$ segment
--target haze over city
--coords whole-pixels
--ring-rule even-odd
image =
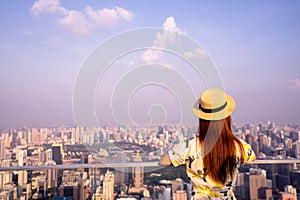
[[[152,27],[169,28],[185,34],[202,46],[216,66],[222,78],[226,91],[236,98],[237,108],[233,115],[234,122],[241,123],[245,122],[262,123],[269,120],[281,123],[300,122],[300,108],[299,104],[300,92],[300,73],[299,69],[300,35],[299,12],[300,2],[294,1],[284,2],[280,1],[222,2],[214,3],[206,1],[163,1],[140,2],[116,0],[112,1],[53,1],[42,0],[38,1],[1,1],[0,16],[0,57],[1,61],[0,76],[0,128],[12,128],[21,126],[74,125],[72,110],[72,94],[75,81],[84,61],[95,48],[108,39],[122,32],[144,27]],[[189,65],[175,56],[166,53],[157,57],[145,56],[145,51],[133,52],[120,58],[111,65],[106,75],[99,81],[95,96],[95,106],[99,122],[103,124],[114,122],[108,97],[124,73],[133,67],[154,62],[163,70],[175,71],[189,80],[197,96],[206,88],[203,80],[194,75]],[[136,91],[129,104],[132,118],[140,122],[148,122],[148,110],[153,105],[160,104],[165,106],[169,122],[178,122],[180,113],[176,99],[169,91],[156,85]],[[195,119],[191,113],[190,121],[195,123]]]

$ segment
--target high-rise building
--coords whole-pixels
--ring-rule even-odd
[[[281,196],[282,200],[297,200],[297,193],[296,188],[295,188],[291,185],[287,185],[284,187],[284,191],[285,192],[281,193]]]
[[[114,200],[114,174],[110,171],[108,170],[105,175],[104,177],[103,184],[103,191],[104,199],[107,200]]]
[[[62,144],[53,144],[52,147],[52,159],[57,163],[55,164],[59,165],[63,163],[62,158]]]
[[[46,160],[45,151],[43,147],[42,147],[38,149],[38,163],[42,165]],[[52,155],[51,156],[51,161],[52,159]],[[50,153],[52,154],[52,152]]]
[[[99,187],[101,186],[97,187],[96,191],[93,195],[92,200],[102,200],[103,198],[103,194],[101,194],[101,187]]]
[[[184,183],[182,179],[178,178],[177,179],[172,181],[172,193],[174,193],[178,190],[183,190],[184,188],[184,184],[183,186]]]
[[[134,186],[136,188],[141,188],[143,187],[144,171],[144,167],[142,166],[137,166],[133,167],[133,172],[132,176],[133,174]],[[135,157],[134,162],[142,162],[142,159],[139,153],[140,152],[137,152]]]
[[[173,200],[187,200],[187,195],[186,191],[182,190],[178,190],[175,192],[173,192]]]
[[[293,186],[298,190],[296,191],[300,191],[300,171],[293,171],[292,174],[293,179],[292,183],[293,181]]]
[[[80,188],[78,186],[74,185],[60,185],[58,189],[58,192],[59,196],[64,197],[70,196],[68,197],[73,197],[74,200],[80,200]]]
[[[0,143],[0,161],[3,159],[5,159],[5,150],[6,152],[5,145],[6,147],[5,141],[1,140]]]
[[[250,196],[250,199],[260,199],[259,197],[260,193],[259,195],[259,191],[258,189],[262,187],[266,187],[267,186],[266,181],[266,177],[262,174],[250,174],[249,179]]]
[[[266,176],[266,171],[261,169],[254,169],[250,168],[249,172],[243,173],[239,173],[237,179],[236,184],[235,193],[238,199],[248,199],[252,200],[263,199],[268,199],[271,197],[272,193],[270,188],[268,188]]]
[[[121,168],[116,168],[115,171],[115,183],[116,185],[120,185],[121,186],[125,184],[127,178],[128,181],[128,170],[127,168],[123,168],[119,167]],[[127,157],[126,153],[122,152],[120,152],[116,157],[116,159],[117,161],[123,163],[121,162],[125,162],[127,161]]]
[[[26,164],[27,156],[27,147],[25,146],[18,146],[17,150],[18,166],[24,166]],[[21,170],[19,171],[18,172],[18,183],[22,188],[26,188],[27,180],[28,175],[26,170],[23,171]]]
[[[295,151],[294,149],[295,154],[295,158],[300,159],[300,140],[299,140],[295,142]]]
[[[17,132],[14,128],[14,130],[11,130],[11,145],[9,145],[13,148],[17,146]]]

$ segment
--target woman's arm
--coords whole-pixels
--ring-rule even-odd
[[[160,162],[159,164],[163,166],[171,166],[172,164],[169,156],[167,152],[166,154],[165,154],[161,157]]]

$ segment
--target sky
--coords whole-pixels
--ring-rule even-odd
[[[300,123],[300,55],[300,1],[253,1],[249,2],[235,1],[226,2],[218,1],[157,1],[110,0],[96,1],[44,0],[37,1],[0,1],[0,62],[0,128],[11,128],[25,126],[74,125],[73,112],[73,90],[80,70],[91,53],[106,41],[127,31],[148,27],[170,28],[183,34],[199,44],[215,65],[222,78],[225,90],[236,99],[237,107],[233,114],[233,121],[239,123],[264,123],[269,120],[280,123]],[[156,62],[153,66],[159,72],[161,80],[165,76],[171,76],[174,85],[178,74],[190,82],[189,86],[198,97],[205,88],[204,80],[194,75],[191,67],[184,60],[165,52],[152,52],[145,49],[126,54],[114,61],[98,83],[95,93],[95,111],[100,124],[115,123],[116,118],[110,106],[114,104],[128,106],[128,112],[133,120],[138,123],[149,123],[152,114],[160,120],[171,122],[180,122],[181,111],[180,102],[174,93],[170,92],[170,86],[163,86],[158,84],[144,85],[140,82],[136,86],[136,90],[131,91],[128,104],[112,93],[131,71],[137,70],[136,66],[149,65],[149,61]],[[192,113],[187,117],[193,124],[195,120],[191,110],[183,111]],[[145,79],[152,77],[150,69],[149,77],[144,74],[139,78]],[[138,80],[138,76],[130,79]],[[166,120],[160,117],[165,116]]]

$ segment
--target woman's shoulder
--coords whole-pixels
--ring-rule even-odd
[[[253,150],[252,151],[252,146],[242,139],[239,138],[239,140],[242,144],[244,149],[244,162],[251,162],[255,160],[256,158],[256,156]]]
[[[237,139],[240,141],[244,148],[244,149],[248,150],[246,149],[252,149],[251,145],[249,144],[244,140],[240,138]]]

